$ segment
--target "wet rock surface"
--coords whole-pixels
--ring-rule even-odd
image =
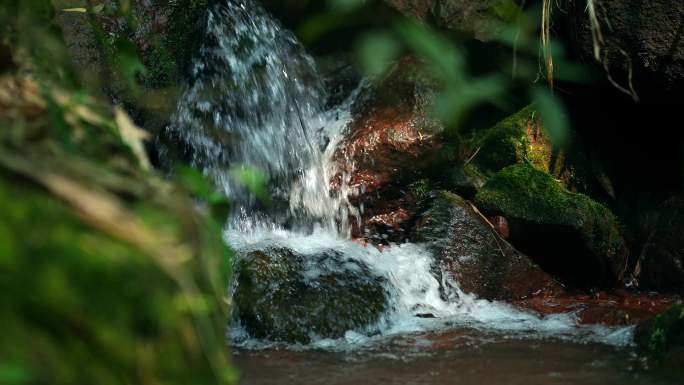
[[[548,174],[524,164],[507,167],[493,176],[477,195],[475,200],[478,207],[488,215],[502,215],[508,219],[510,231],[510,242],[522,251],[529,255],[543,268],[565,283],[575,287],[610,286],[624,278],[628,261],[628,253],[618,220],[609,209],[584,195],[570,192]]]
[[[341,170],[333,180],[333,184],[339,186],[341,181],[345,180],[352,192],[350,200],[356,207],[362,207],[362,223],[353,231],[356,237],[374,238],[377,234],[372,225],[383,217],[394,217],[402,221],[393,220],[391,226],[405,222],[418,198],[409,192],[408,185],[422,178],[440,161],[442,142],[439,136],[443,129],[441,123],[430,114],[434,85],[422,72],[420,63],[410,58],[404,58],[397,63],[387,77],[370,90],[370,94],[360,98],[364,101],[350,126],[345,139],[334,156]],[[405,230],[403,235],[394,236],[396,241],[405,239]],[[395,215],[401,209],[401,215]],[[407,226],[401,226],[404,231]]]
[[[613,326],[633,325],[645,321],[666,310],[679,300],[678,298],[650,293],[639,293],[622,290],[617,290],[610,292],[600,292],[588,294],[565,293],[554,296],[538,296],[533,298],[512,302],[515,306],[536,312],[541,318],[552,314],[565,313],[575,313],[578,324],[599,324]]]
[[[461,290],[467,293],[473,293],[482,298],[492,300],[512,300],[526,298],[543,292],[552,293],[562,292],[562,288],[547,274],[502,238],[493,227],[471,204],[455,194],[444,192],[439,192],[431,207],[417,222],[415,240],[426,243],[435,256],[435,271],[440,275],[448,274],[447,278],[458,282]]]
[[[504,5],[507,1],[497,0],[448,0],[444,1],[428,0],[384,0],[390,5],[403,13],[441,29],[452,30],[471,35],[480,40],[486,41],[492,39],[502,26],[502,20],[495,7]]]
[[[641,349],[673,366],[680,372],[684,371],[681,365],[684,365],[684,305],[679,304],[649,320],[642,323],[635,329],[635,340],[637,344]]]
[[[653,226],[650,230],[646,241],[641,251],[640,260],[640,270],[637,276],[641,285],[649,288],[683,292],[684,288],[684,196],[671,198],[660,206],[653,214]]]
[[[585,61],[597,60],[595,56],[598,52],[598,60],[618,85],[628,92],[633,92],[644,100],[661,100],[664,94],[676,93],[681,96],[680,86],[684,83],[684,5],[681,1],[659,0],[646,1],[634,0],[595,0],[596,24],[599,28],[601,39],[596,42],[592,36],[592,22],[587,12],[586,4],[577,2],[569,8],[569,32],[567,42]]]
[[[302,255],[286,248],[273,248],[262,251],[253,251],[239,255],[236,268],[233,300],[235,315],[251,336],[276,341],[308,343],[314,337],[339,338],[348,330],[366,330],[376,323],[387,307],[386,279],[372,273],[368,266],[357,260],[346,258],[340,253],[333,250],[314,255]]]

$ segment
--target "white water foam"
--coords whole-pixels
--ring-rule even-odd
[[[350,240],[348,218],[358,216],[358,211],[349,204],[347,197],[350,192],[344,183],[334,193],[330,188],[330,180],[339,171],[333,156],[352,118],[350,110],[357,94],[352,95],[346,103],[329,112],[322,111],[324,96],[313,61],[290,32],[285,30],[252,0],[226,0],[210,9],[207,21],[207,42],[193,65],[194,71],[168,133],[182,141],[192,153],[192,163],[213,178],[219,189],[228,195],[236,208],[227,222],[226,239],[238,252],[284,246],[304,256],[332,250],[368,265],[375,273],[386,278],[386,288],[390,298],[390,309],[377,324],[360,330],[348,331],[344,338],[336,340],[318,339],[309,346],[317,348],[334,348],[359,346],[383,337],[448,328],[472,328],[529,337],[554,337],[621,345],[631,343],[631,330],[626,328],[578,327],[573,314],[562,314],[541,318],[505,304],[478,299],[461,291],[457,282],[440,282],[431,274],[433,258],[423,245],[410,243],[388,247],[382,252],[373,247],[366,247]],[[247,165],[261,169],[271,178],[270,193],[286,202],[286,207],[263,209],[243,186],[231,177],[229,170],[237,165]],[[249,338],[237,327],[232,336],[244,346],[269,346]],[[435,318],[420,318],[428,314]]]

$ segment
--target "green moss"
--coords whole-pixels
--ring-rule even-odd
[[[477,194],[475,200],[479,208],[490,213],[535,224],[568,226],[580,230],[589,247],[600,255],[613,256],[622,245],[619,222],[609,209],[584,195],[570,192],[546,172],[537,170],[527,163],[507,167],[491,177],[482,189]]]
[[[679,304],[651,319],[638,325],[635,331],[635,340],[638,346],[643,350],[657,358],[665,358],[671,349],[677,347],[684,347],[684,305]]]
[[[129,383],[202,384],[229,384],[235,381],[228,362],[224,336],[227,315],[224,307],[230,252],[222,241],[220,225],[196,209],[192,198],[182,186],[165,181],[153,172],[142,170],[137,159],[121,138],[118,126],[110,116],[99,113],[106,109],[81,95],[64,92],[66,102],[52,101],[42,108],[42,93],[25,80],[14,98],[1,100],[7,109],[0,111],[0,290],[10,295],[0,296],[0,314],[6,334],[0,347],[1,362],[18,363],[16,370],[26,374],[28,383],[120,385]],[[7,80],[0,87],[8,87]]]
[[[234,295],[235,315],[252,336],[279,341],[308,343],[313,337],[341,338],[347,330],[363,330],[375,324],[387,307],[387,294],[384,288],[385,280],[373,274],[367,266],[357,261],[346,260],[343,255],[330,251],[304,256],[287,249],[271,249],[264,251],[256,251],[240,256],[236,273],[236,286]]]
[[[412,183],[408,186],[409,192],[417,198],[422,199],[426,198],[430,190],[430,179],[422,179]]]
[[[479,130],[473,133],[468,143],[471,149],[478,152],[473,160],[478,167],[487,174],[495,173],[507,166],[526,161],[541,170],[548,171],[551,157],[551,147],[541,127],[538,115],[533,107],[529,106],[510,116],[489,129]]]

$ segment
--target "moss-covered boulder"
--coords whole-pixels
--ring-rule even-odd
[[[435,257],[434,272],[439,275],[448,274],[442,281],[457,283],[460,289],[467,293],[472,293],[481,298],[492,300],[517,300],[527,298],[542,292],[555,292],[561,290],[560,286],[554,282],[552,278],[538,267],[526,256],[519,252],[501,237],[489,222],[468,202],[456,195],[448,192],[439,192],[430,207],[417,222],[415,241],[426,242]]]
[[[526,162],[543,171],[551,171],[555,168],[553,164],[553,148],[547,137],[541,124],[540,116],[532,106],[528,106],[488,129],[476,130],[472,133],[467,143],[470,148],[477,152],[471,161],[483,172],[487,174],[495,173],[510,165]]]
[[[537,170],[527,163],[505,168],[490,178],[485,186],[478,193],[475,200],[478,207],[489,215],[502,215],[509,221],[511,243],[534,259],[543,268],[571,286],[611,285],[623,278],[627,267],[628,250],[626,249],[619,222],[609,209],[584,195],[570,192],[546,172]]]
[[[681,371],[684,364],[684,305],[679,304],[674,306],[669,310],[662,313],[650,320],[644,322],[637,326],[635,330],[635,341],[640,348],[644,351],[658,359],[667,361],[671,363],[675,363],[677,368]]]
[[[305,256],[285,248],[274,248],[261,251],[246,252],[238,256],[233,297],[235,317],[246,329],[249,334],[255,337],[278,341],[307,343],[316,338],[340,338],[349,330],[371,332],[388,306],[386,279],[373,273],[363,262],[349,258],[338,252],[331,250]]]

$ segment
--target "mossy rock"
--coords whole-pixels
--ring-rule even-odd
[[[684,362],[684,305],[680,304],[675,306],[652,319],[639,324],[635,330],[635,341],[639,348],[657,359],[676,363],[681,372]]]
[[[467,293],[475,294],[480,298],[491,300],[516,300],[526,298],[540,292],[559,289],[558,285],[526,256],[519,252],[501,237],[481,214],[468,202],[459,196],[449,192],[442,191],[437,193],[429,208],[418,221],[416,226],[414,240],[426,243],[435,259],[433,267],[434,274],[442,277],[441,282],[457,281],[460,289]]]
[[[572,286],[609,286],[622,279],[626,268],[628,254],[618,220],[609,209],[584,195],[570,192],[549,174],[535,169],[530,164],[521,164],[507,167],[491,177],[475,198],[477,206],[487,214],[504,216],[509,221],[511,233],[510,241],[522,251],[534,258],[542,267]]]
[[[464,174],[460,169],[467,167],[471,169],[468,173],[472,175],[474,170],[483,177],[488,177],[511,165],[526,163],[539,170],[551,174],[570,190],[604,198],[606,193],[602,184],[598,181],[592,166],[587,157],[585,151],[578,138],[573,136],[569,143],[560,148],[553,145],[545,131],[539,113],[530,105],[489,128],[475,130],[469,134],[464,142],[465,147],[472,158],[465,166],[459,166],[456,174]]]
[[[349,330],[371,332],[388,306],[386,279],[375,274],[362,262],[348,258],[338,252],[332,250],[310,255],[302,255],[285,248],[275,248],[262,251],[253,251],[240,255],[237,263],[233,298],[234,304],[234,314],[251,336],[276,341],[307,343],[316,338],[340,338]]]
[[[196,208],[194,200],[183,185],[166,181],[150,170],[145,170],[141,149],[129,135],[141,134],[121,113],[117,122],[105,108],[86,96],[50,87],[40,88],[33,81],[16,77],[0,77],[0,123],[0,291],[0,316],[5,334],[0,349],[0,384],[92,384],[115,385],[135,383],[194,384],[232,384],[236,378],[230,367],[224,337],[228,314],[225,307],[230,251],[222,241],[220,224]]]
[[[477,153],[473,159],[473,163],[483,172],[491,175],[510,165],[526,162],[543,171],[550,171],[553,149],[543,129],[539,115],[532,106],[528,106],[503,120],[491,128],[475,131],[471,136],[468,142],[468,146]]]

